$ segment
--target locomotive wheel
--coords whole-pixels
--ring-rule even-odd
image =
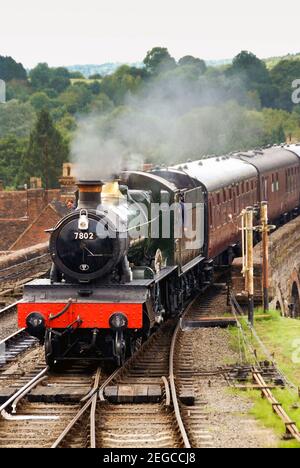
[[[114,348],[115,346],[115,353],[117,364],[119,367],[123,366],[126,360],[126,342],[125,340],[122,332],[116,332],[115,339]]]
[[[51,369],[57,371],[60,369],[61,365],[62,364],[57,362],[57,344],[53,338],[53,336],[52,331],[48,330],[46,331],[44,348],[45,352],[45,359],[47,366]]]

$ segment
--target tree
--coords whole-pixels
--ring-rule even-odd
[[[243,51],[235,57],[233,61],[232,66],[227,69],[226,74],[230,77],[236,77],[242,80],[244,86],[247,91],[257,91],[260,97],[262,105],[268,107],[272,105],[275,93],[275,91],[272,85],[271,79],[265,63],[250,52]]]
[[[281,60],[270,72],[273,85],[275,86],[277,91],[277,95],[275,101],[275,107],[290,111],[294,108],[294,104],[292,101],[292,94],[293,90],[292,85],[293,81],[300,78],[300,61],[286,60]]]
[[[70,79],[82,79],[84,80],[85,78],[83,74],[79,71],[69,71],[69,75]]]
[[[102,75],[100,73],[96,73],[89,76],[90,81],[91,80],[100,80],[102,79]]]
[[[30,102],[33,108],[38,112],[39,112],[44,109],[49,109],[51,106],[51,101],[47,94],[44,92],[40,91],[33,94],[30,98]]]
[[[60,103],[64,105],[67,111],[72,114],[75,114],[79,112],[86,112],[90,103],[92,100],[93,96],[92,92],[90,88],[86,83],[82,82],[77,82],[73,84],[75,85],[70,86],[60,95],[58,99]]]
[[[200,71],[199,72],[200,74],[204,74],[207,68],[205,61],[199,58],[196,58],[190,55],[188,55],[181,58],[178,63],[179,66],[192,66],[196,68]]]
[[[58,179],[61,173],[62,164],[67,160],[68,153],[66,145],[60,133],[55,127],[49,114],[46,110],[42,110],[39,114],[35,127],[31,133],[28,150],[22,160],[21,176],[28,181],[30,177],[41,177],[45,188],[53,188],[58,186]]]
[[[137,91],[142,83],[141,75],[143,72],[133,67],[131,67],[124,65],[119,67],[114,74],[104,77],[101,83],[101,92],[106,94],[115,104],[119,105],[123,104],[125,96],[129,93],[133,93]]]
[[[58,94],[64,91],[71,84],[70,75],[67,69],[62,67],[54,68],[50,68],[47,63],[39,63],[35,68],[30,71],[29,76],[33,89],[38,90],[36,91],[50,89],[55,91]]]
[[[143,61],[144,65],[146,66],[146,70],[151,74],[153,74],[170,69],[175,68],[176,66],[176,62],[174,58],[170,55],[167,48],[158,47],[154,47],[153,49],[149,51]]]
[[[271,134],[271,141],[270,143],[274,144],[278,144],[285,143],[286,141],[286,136],[284,130],[283,125],[279,125],[277,128],[273,128]]]
[[[17,182],[16,178],[21,164],[22,158],[24,154],[24,149],[28,144],[28,140],[16,138],[15,136],[8,136],[8,137],[0,139],[0,167],[1,179],[4,183],[6,187],[16,187]]]
[[[35,115],[34,110],[31,105],[27,102],[23,103],[19,103],[18,101],[12,100],[0,105],[0,138],[12,135],[19,137],[28,137],[33,124],[35,119]]]
[[[31,70],[29,74],[30,81],[33,88],[33,89],[38,90],[44,89],[50,87],[51,72],[49,67],[47,63],[39,63],[36,67]]]
[[[8,57],[0,56],[0,79],[7,81],[14,80],[12,79],[26,81],[27,79],[27,75],[26,71],[21,63],[17,63],[12,57]]]
[[[51,69],[50,88],[54,89],[57,93],[60,93],[67,89],[68,87],[71,83],[69,72],[66,68],[62,67],[57,67],[59,68],[55,68]]]
[[[14,99],[16,99],[23,102],[27,101],[29,99],[32,92],[30,85],[27,81],[22,81],[14,79],[13,79],[7,83],[6,90],[6,97],[7,101]]]

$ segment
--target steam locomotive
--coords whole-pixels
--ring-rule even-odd
[[[280,225],[298,214],[300,203],[300,146],[287,147],[275,147],[188,162],[177,166],[156,168],[148,172],[136,171],[123,172],[119,179],[103,183],[99,181],[79,181],[78,186],[78,205],[50,231],[50,254],[53,263],[49,279],[35,280],[25,286],[23,300],[18,306],[19,326],[44,343],[47,364],[52,367],[66,360],[79,359],[113,360],[120,366],[149,336],[157,326],[169,317],[180,316],[186,302],[196,290],[200,290],[212,282],[215,265],[228,265],[239,252],[239,239],[238,218],[242,209],[268,200],[271,223]]]

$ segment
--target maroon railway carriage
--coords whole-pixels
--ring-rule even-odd
[[[241,153],[234,156],[250,164],[257,170],[258,182],[258,201],[268,201],[269,205],[269,217],[271,221],[276,222],[285,220],[291,212],[299,207],[300,195],[300,158],[293,152],[289,149],[280,147],[273,147],[268,149]]]

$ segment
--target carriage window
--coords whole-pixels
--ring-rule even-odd
[[[212,203],[213,202],[209,201],[209,210],[210,224],[211,228],[213,225],[213,218],[212,207]]]
[[[263,196],[265,201],[268,201],[268,178],[263,177],[262,179],[263,191]]]

